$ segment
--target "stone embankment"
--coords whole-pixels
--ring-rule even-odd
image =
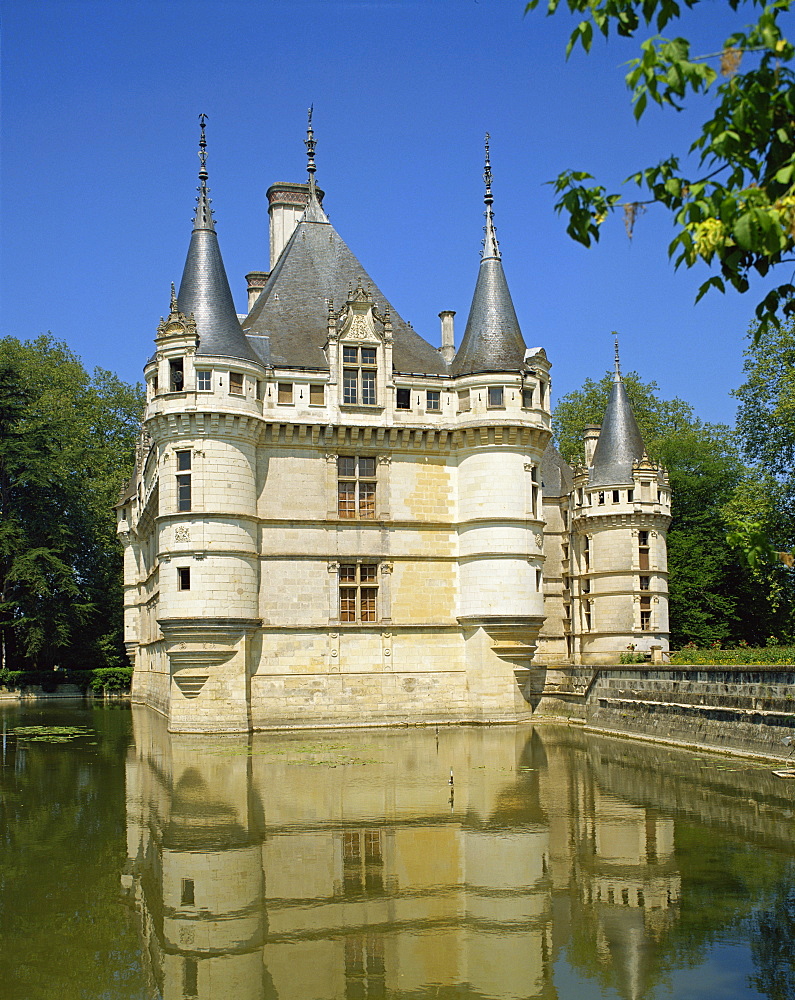
[[[793,748],[784,743],[786,737],[795,737],[795,666],[660,665],[654,666],[641,664],[592,667],[558,666],[548,668],[532,719],[575,722],[590,730],[668,742],[684,746],[786,759]]]

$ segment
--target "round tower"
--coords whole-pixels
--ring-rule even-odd
[[[575,656],[583,663],[617,662],[624,653],[659,655],[668,649],[668,583],[666,538],[671,518],[671,494],[666,470],[649,460],[621,377],[617,343],[613,389],[589,468],[576,471],[574,484],[571,550],[572,566],[572,632]]]

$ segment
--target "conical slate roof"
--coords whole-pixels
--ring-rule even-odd
[[[606,486],[631,483],[633,479],[632,472],[633,463],[643,457],[645,450],[640,430],[631,407],[630,401],[619,372],[617,362],[615,379],[589,472],[589,485],[594,486]]]
[[[474,294],[463,338],[451,365],[451,374],[455,376],[494,371],[507,371],[520,369],[524,363],[526,349],[503,269],[493,220],[489,150],[487,134],[484,179],[486,183],[486,237]]]
[[[201,166],[199,176],[200,184],[193,230],[178,295],[178,309],[186,316],[192,315],[196,322],[199,341],[197,355],[237,358],[262,363],[245,336],[237,316],[215,229],[207,182],[204,124],[203,120],[200,147]]]
[[[400,373],[447,374],[447,366],[440,354],[401,318],[330,223],[316,198],[310,197],[305,213],[284,249],[244,324],[248,335],[265,363],[280,366],[328,370],[328,361],[324,352],[328,329],[328,301],[332,300],[336,308],[340,308],[359,285],[368,291],[379,314],[389,311],[393,329],[393,368]]]

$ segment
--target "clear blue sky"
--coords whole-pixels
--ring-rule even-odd
[[[624,367],[658,382],[664,397],[681,396],[706,420],[733,422],[735,405],[729,393],[742,382],[742,357],[756,296],[708,295],[697,307],[692,303],[707,268],[675,273],[666,258],[671,222],[653,208],[639,220],[631,244],[618,217],[605,225],[601,245],[588,251],[569,240],[546,181],[568,166],[588,169],[608,185],[688,144],[702,109],[691,117],[654,111],[635,126],[620,68],[635,46],[615,41],[564,61],[568,17],[524,16],[521,0],[3,0],[2,165],[2,333],[26,339],[48,330],[78,351],[88,368],[101,365],[132,381],[140,378],[160,316],[168,311],[170,281],[179,282],[189,239],[196,186],[198,113],[207,112],[210,182],[222,251],[239,311],[246,307],[244,273],[268,266],[266,189],[273,181],[304,181],[306,107],[314,102],[318,176],[331,221],[400,313],[425,337],[438,345],[439,310],[454,309],[460,338],[474,288],[482,233],[482,143],[485,130],[492,135],[495,213],[505,269],[527,345],[545,347],[552,361],[555,398],[602,374],[612,361],[612,329],[620,332]],[[731,15],[726,2],[705,0],[683,24],[697,52],[714,52],[743,15]]]

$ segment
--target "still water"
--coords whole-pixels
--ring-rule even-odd
[[[162,718],[147,710],[52,704],[0,709],[0,996],[9,1000],[155,1000],[313,1000],[531,998],[550,1000],[795,997],[795,781],[776,777],[771,766],[593,737],[565,727],[443,728],[199,738],[168,736]]]

